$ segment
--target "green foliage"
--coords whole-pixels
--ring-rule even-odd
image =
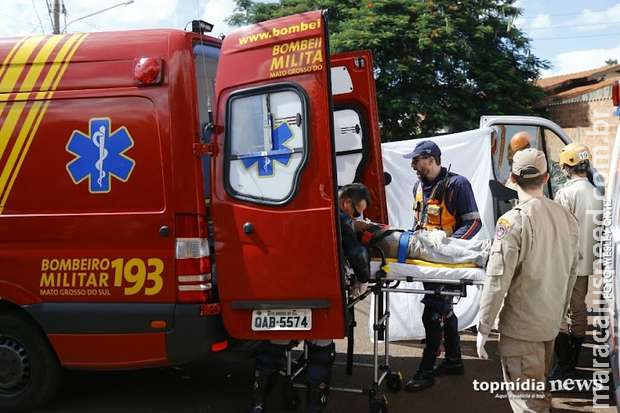
[[[247,24],[316,9],[327,9],[332,53],[364,49],[372,50],[374,57],[377,89],[383,141],[387,141],[432,135],[440,131],[454,132],[477,127],[482,114],[533,114],[532,106],[544,96],[544,92],[533,84],[542,69],[548,67],[548,63],[531,54],[529,40],[512,22],[521,12],[514,5],[515,0],[280,0],[275,3],[260,3],[249,0],[236,0],[237,10],[228,21],[235,25]]]

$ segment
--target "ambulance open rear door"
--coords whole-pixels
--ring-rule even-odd
[[[315,338],[341,338],[345,331],[344,286],[339,249],[338,208],[329,69],[329,53],[325,15],[317,11],[278,19],[243,28],[228,35],[223,42],[216,80],[217,108],[214,132],[216,154],[212,169],[213,183],[212,216],[215,228],[217,279],[225,327],[231,336],[242,339]]]
[[[373,58],[370,51],[363,50],[336,54],[330,57],[332,91],[334,106],[334,129],[338,185],[342,186],[354,182],[361,182],[367,186],[371,195],[371,203],[363,215],[375,222],[388,223],[384,174],[382,159],[376,91],[375,87]]]

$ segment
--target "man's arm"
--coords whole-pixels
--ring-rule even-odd
[[[572,262],[569,278],[569,280],[565,297],[564,308],[563,313],[563,317],[566,317],[568,311],[573,290],[576,282],[577,276],[577,270],[579,262],[581,258],[579,247],[579,239],[574,253],[573,264]]]
[[[575,211],[575,208],[574,203],[568,198],[570,198],[566,189],[562,188],[562,189],[558,190],[554,197],[554,200],[571,212],[573,215]]]
[[[455,230],[451,237],[462,239],[470,239],[478,233],[482,225],[476,202],[470,182],[463,176],[458,176],[453,179],[449,200],[451,208],[456,216],[457,220],[460,224]]]
[[[496,234],[491,249],[491,254],[488,262],[486,271],[487,275],[483,289],[480,305],[479,322],[478,329],[480,333],[487,335],[490,333],[505,296],[511,284],[512,279],[519,260],[521,241],[521,227],[520,217],[517,212],[516,219],[512,219],[503,217],[499,219],[496,229]]]

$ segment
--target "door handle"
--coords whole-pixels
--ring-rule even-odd
[[[242,227],[245,234],[251,234],[254,230],[253,224],[251,222],[247,222],[243,224],[243,227]]]
[[[164,237],[168,237],[170,233],[169,227],[164,225],[159,228],[159,232],[160,236]]]

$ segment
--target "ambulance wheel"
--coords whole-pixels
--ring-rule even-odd
[[[382,396],[375,397],[370,400],[370,412],[373,413],[388,413],[387,400],[386,396],[384,395],[380,395]]]
[[[386,385],[389,391],[393,393],[397,393],[402,389],[403,385],[403,377],[400,371],[392,371],[390,370],[387,375],[386,380]]]
[[[283,396],[285,407],[290,410],[295,410],[299,407],[300,403],[300,397],[297,392],[293,386],[293,383],[289,382],[284,384],[283,392]]]
[[[29,411],[49,400],[55,393],[60,382],[61,370],[56,356],[52,350],[43,334],[26,318],[15,313],[0,313],[0,411]]]

